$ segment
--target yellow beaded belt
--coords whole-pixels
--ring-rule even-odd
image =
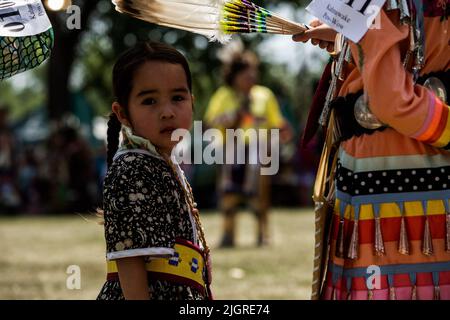
[[[150,280],[163,280],[174,283],[187,285],[193,287],[198,290],[204,295],[206,292],[206,283],[204,278],[205,270],[205,260],[202,252],[200,248],[192,243],[183,239],[176,239],[173,256],[169,258],[158,258],[147,261],[145,265]],[[119,280],[118,271],[116,262],[113,260],[111,261],[107,261],[107,280]]]

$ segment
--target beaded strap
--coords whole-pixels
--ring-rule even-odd
[[[197,205],[194,200],[192,188],[187,180],[183,175],[184,182],[188,190],[184,186],[175,168],[173,163],[168,156],[160,152],[165,160],[171,168],[174,175],[179,185],[183,191],[186,201],[195,220],[196,224],[197,235],[199,238],[202,244],[205,257],[205,262],[207,271],[206,275],[207,277],[206,281],[208,289],[208,294],[211,295],[211,292],[209,287],[211,283],[211,273],[210,249],[207,244],[200,218],[199,211],[197,208]]]

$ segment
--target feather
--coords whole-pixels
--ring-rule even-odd
[[[301,33],[308,29],[306,25],[293,22],[283,18],[263,8],[258,6],[247,0],[112,0],[117,12],[129,15],[135,18],[159,25],[178,29],[203,35],[207,37],[212,41],[226,42],[230,39],[230,35],[236,33],[253,33],[296,34]]]

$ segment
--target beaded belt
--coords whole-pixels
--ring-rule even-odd
[[[149,279],[156,280],[162,280],[174,283],[187,285],[195,288],[203,294],[207,293],[204,275],[206,271],[205,262],[202,251],[199,247],[190,242],[183,239],[176,239],[173,256],[169,258],[157,258],[145,263],[145,267],[148,273]],[[116,262],[113,260],[111,261],[107,261],[107,280],[119,280],[118,270]]]

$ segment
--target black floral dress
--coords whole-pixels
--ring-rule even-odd
[[[185,200],[183,191],[177,181],[174,173],[169,165],[160,157],[144,150],[136,149],[116,154],[115,159],[108,172],[104,182],[104,204],[105,232],[107,259],[112,260],[120,258],[136,256],[144,256],[148,259],[173,253],[174,240],[179,237],[197,244],[195,224]],[[167,300],[196,300],[207,299],[204,295],[195,289],[186,285],[148,278],[148,288],[152,299]],[[107,280],[96,299],[100,300],[124,300],[119,280]]]

